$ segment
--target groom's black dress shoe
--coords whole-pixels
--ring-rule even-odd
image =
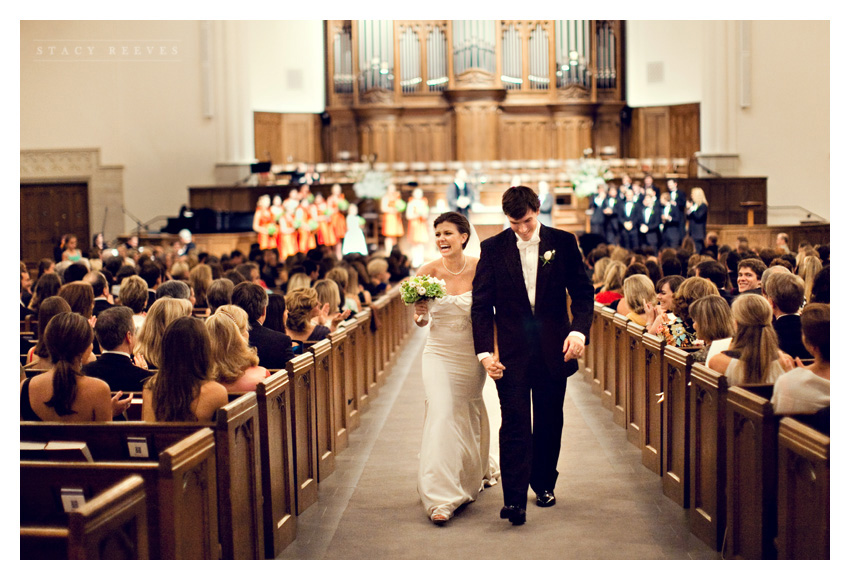
[[[500,519],[507,519],[514,525],[523,525],[526,521],[526,510],[518,506],[510,505],[502,507],[500,514]]]
[[[555,494],[551,491],[543,491],[537,494],[537,505],[541,507],[550,507],[555,505],[556,501]]]

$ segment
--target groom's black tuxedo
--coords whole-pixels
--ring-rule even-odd
[[[502,479],[506,505],[526,506],[528,485],[537,492],[554,489],[563,421],[563,404],[567,377],[577,371],[577,361],[564,362],[563,344],[570,331],[577,331],[589,338],[593,309],[593,289],[584,269],[575,236],[570,233],[540,225],[535,302],[533,313],[528,297],[515,233],[508,229],[482,243],[480,259],[473,284],[472,322],[476,353],[494,352],[494,320],[497,329],[499,360],[506,367],[502,378],[496,381],[502,412],[500,435]],[[572,323],[567,314],[567,291],[571,301]],[[530,398],[534,404],[534,430],[532,436]],[[554,252],[546,265],[540,258],[548,251]]]

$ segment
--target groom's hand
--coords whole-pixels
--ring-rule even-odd
[[[564,361],[567,362],[573,359],[577,359],[582,356],[584,349],[584,341],[576,336],[568,336],[565,340],[563,347],[564,357]]]
[[[483,358],[481,362],[488,374],[492,379],[497,380],[502,378],[505,366],[499,362],[498,358],[494,355]]]

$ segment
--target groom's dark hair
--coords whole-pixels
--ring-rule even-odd
[[[538,195],[529,187],[520,185],[512,187],[505,191],[502,198],[502,207],[504,214],[513,219],[521,219],[527,214],[529,210],[536,212],[540,210],[540,201]]]
[[[457,228],[460,234],[466,234],[467,238],[462,245],[462,249],[465,249],[470,239],[471,231],[469,222],[463,215],[458,212],[446,212],[437,217],[434,222],[434,226],[435,228],[443,222],[448,222],[454,224]]]

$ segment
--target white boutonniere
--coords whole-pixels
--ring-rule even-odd
[[[551,262],[554,258],[555,252],[555,250],[550,250],[545,252],[541,257],[540,255],[540,259],[542,262],[542,266],[544,266]]]

